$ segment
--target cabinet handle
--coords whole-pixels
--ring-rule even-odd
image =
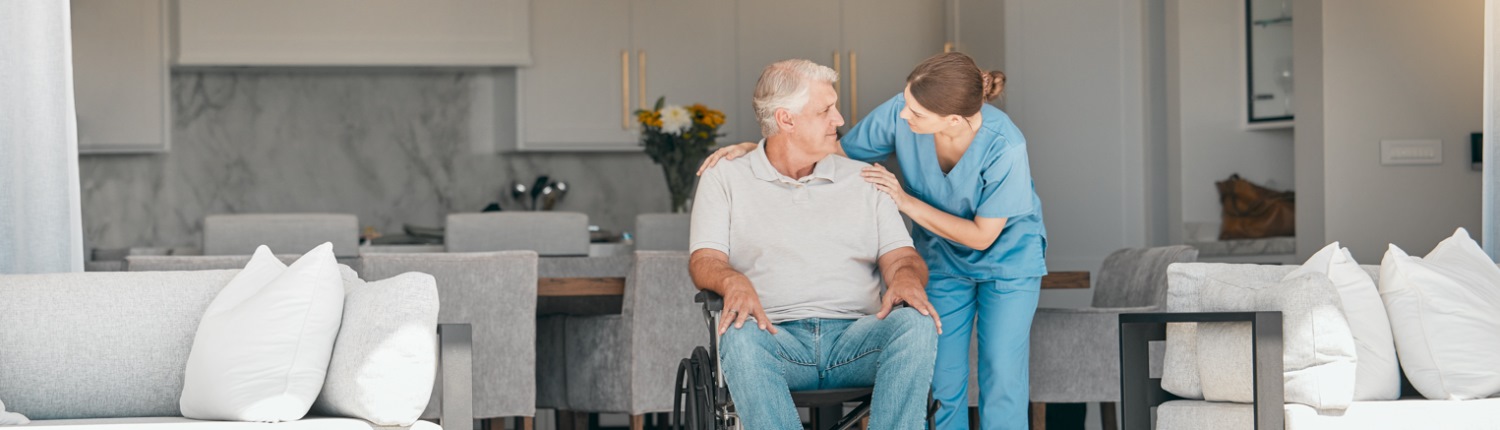
[[[841,59],[839,51],[835,50],[832,54],[833,68],[836,72],[836,76],[842,76]],[[842,79],[839,79],[835,86],[836,93],[843,93],[842,88],[844,83]]]
[[[943,49],[943,53],[949,53],[953,51],[954,46],[953,42],[945,42],[944,45]]]
[[[639,108],[643,110],[647,109],[646,101],[645,97],[647,96],[646,83],[647,55],[644,50],[638,50],[638,102]]]
[[[628,102],[630,90],[629,79],[629,50],[622,50],[621,55],[622,99],[622,129],[629,130],[630,126],[629,121],[629,104]]]
[[[849,123],[857,122],[858,112],[858,83],[857,52],[851,50],[849,54],[850,72],[850,102],[849,106],[850,116]]]

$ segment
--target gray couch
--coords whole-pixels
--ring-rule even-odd
[[[32,275],[0,275],[0,395],[9,410],[27,415],[35,426],[86,426],[109,425],[111,429],[159,428],[169,423],[176,429],[252,427],[339,429],[380,428],[364,420],[344,417],[310,417],[297,421],[274,424],[197,421],[180,417],[179,403],[186,363],[200,318],[220,290],[238,273],[235,269],[211,271],[75,273]],[[440,380],[443,402],[443,422],[470,423],[469,327],[465,325],[440,325]],[[420,420],[410,428],[433,429],[438,425]]]

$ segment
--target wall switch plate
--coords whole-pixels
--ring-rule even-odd
[[[1435,165],[1442,164],[1442,140],[1381,140],[1381,165]]]

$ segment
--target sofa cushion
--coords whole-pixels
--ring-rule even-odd
[[[1288,266],[1212,263],[1173,263],[1168,270],[1168,293],[1166,301],[1166,312],[1195,312],[1198,308],[1196,293],[1206,280],[1205,273],[1212,273],[1221,278],[1253,282],[1272,282],[1280,280],[1294,268]],[[1197,366],[1198,358],[1197,323],[1174,323],[1168,324],[1162,383],[1163,389],[1182,398],[1203,400],[1203,393]],[[1185,293],[1192,290],[1193,294]]]
[[[1314,274],[1300,276],[1284,281],[1261,281],[1223,275],[1234,272],[1203,270],[1214,265],[1174,265],[1172,275],[1186,282],[1174,286],[1169,294],[1178,296],[1177,302],[1187,302],[1191,312],[1261,311],[1276,310],[1283,313],[1283,346],[1285,397],[1287,402],[1308,404],[1321,410],[1334,411],[1344,409],[1352,400],[1356,368],[1354,341],[1340,307],[1340,297],[1328,277]],[[1251,337],[1248,323],[1198,323],[1197,334],[1198,371],[1205,399],[1214,401],[1253,402]]]
[[[216,297],[201,319],[187,364],[181,396],[182,415],[188,418],[269,422],[297,420],[305,415],[322,388],[340,323],[344,297],[344,285],[329,242],[315,248],[289,267],[277,260],[266,246],[259,247],[249,263]]]
[[[1284,404],[1284,428],[1288,430],[1367,430],[1398,429],[1492,430],[1500,423],[1500,398],[1465,401],[1448,401],[1415,399],[1391,401],[1358,401],[1351,403],[1342,415],[1320,414],[1309,406],[1297,404]],[[1162,403],[1156,410],[1156,430],[1254,430],[1253,405],[1248,404],[1179,400]]]
[[[1329,278],[1338,292],[1343,310],[1356,346],[1357,368],[1355,383],[1354,400],[1394,400],[1400,396],[1400,372],[1389,319],[1375,283],[1370,274],[1357,264],[1348,250],[1333,242],[1313,255],[1301,266],[1287,275],[1286,279],[1307,274],[1315,274]]]
[[[312,408],[312,414],[360,418],[381,425],[409,425],[418,420],[428,403],[436,372],[438,297],[435,280],[432,275],[411,272],[376,282],[347,281],[342,325],[335,342],[326,380]]]
[[[1425,258],[1410,257],[1396,245],[1391,245],[1382,264],[1380,291],[1389,313],[1397,351],[1404,371],[1415,389],[1429,399],[1457,400],[1485,398],[1500,393],[1500,374],[1495,363],[1500,354],[1500,284],[1500,270],[1461,227],[1453,236],[1440,242]]]
[[[82,418],[180,415],[178,403],[185,366],[194,335],[205,308],[237,271],[224,270],[188,272],[125,272],[28,275],[0,275],[0,346],[0,395],[10,410],[21,412],[34,420]]]
[[[34,421],[27,427],[47,427],[51,430],[149,430],[165,428],[173,430],[374,430],[442,430],[439,425],[425,421],[419,421],[410,426],[379,426],[363,420],[352,418],[324,417],[309,417],[299,420],[271,424],[263,423],[212,421],[197,420],[180,417],[141,417],[139,418],[113,418],[50,420]]]

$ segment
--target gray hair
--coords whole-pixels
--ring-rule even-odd
[[[774,63],[764,69],[756,85],[753,97],[753,106],[765,137],[773,136],[779,132],[774,113],[779,109],[785,109],[793,113],[799,113],[806,105],[810,96],[810,85],[815,82],[833,84],[838,81],[838,73],[829,68],[804,59],[791,59]]]

